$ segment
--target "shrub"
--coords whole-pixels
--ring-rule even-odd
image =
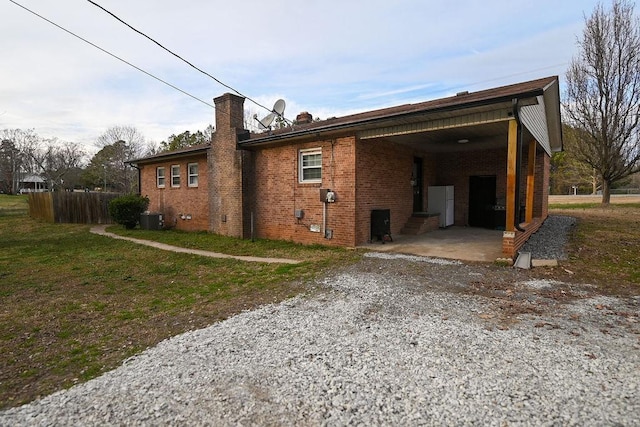
[[[147,210],[149,203],[149,198],[131,194],[115,198],[109,202],[109,213],[114,221],[119,224],[123,225],[128,229],[134,229],[142,213]]]

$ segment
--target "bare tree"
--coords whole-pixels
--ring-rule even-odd
[[[18,192],[21,181],[28,175],[36,175],[47,181],[49,189],[63,188],[65,183],[72,187],[74,183],[72,179],[67,179],[72,174],[77,174],[85,159],[86,154],[79,144],[70,142],[60,142],[56,138],[46,139],[40,137],[33,130],[11,129],[2,129],[0,133],[2,144],[0,148],[0,174],[4,183],[2,192]],[[7,185],[9,176],[13,184]]]
[[[77,183],[72,182],[66,178],[81,167],[86,154],[79,144],[70,142],[59,142],[55,139],[45,141],[45,144],[38,149],[30,151],[29,154],[33,162],[37,167],[38,173],[48,184],[50,190],[67,187],[72,188]]]
[[[137,173],[126,161],[146,156],[149,152],[150,146],[145,143],[145,138],[136,128],[129,126],[116,126],[108,129],[96,139],[96,146],[101,147],[100,151],[91,159],[82,176],[87,186],[100,187],[106,190],[130,193],[137,191]]]
[[[130,126],[114,126],[109,128],[101,135],[96,140],[96,146],[102,148],[120,141],[124,141],[126,148],[126,154],[131,156],[131,158],[143,157],[146,153],[147,147],[144,136],[134,127]]]
[[[210,124],[204,129],[203,133],[206,142],[210,143],[211,141],[212,136],[215,131],[214,125]]]
[[[0,132],[0,140],[5,141],[11,141],[11,142],[20,155],[19,164],[16,164],[21,174],[38,174],[37,167],[33,162],[31,157],[29,154],[32,150],[36,150],[40,147],[42,140],[35,132],[33,129],[29,129],[25,130],[21,129],[2,129]]]
[[[602,183],[602,204],[610,203],[610,189],[612,184],[640,170],[639,126],[640,122],[640,24],[634,13],[634,5],[624,0],[614,0],[610,11],[606,11],[601,4],[596,7],[592,15],[585,19],[585,27],[582,38],[577,41],[581,52],[572,60],[566,75],[567,85],[564,109],[572,127],[579,130],[580,140],[576,147],[576,156],[590,166],[600,175]]]

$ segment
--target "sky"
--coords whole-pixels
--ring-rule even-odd
[[[235,0],[97,0],[93,1],[230,87],[270,109],[278,98],[286,100],[285,118],[292,120],[303,110],[320,119],[449,96],[464,90],[475,91],[555,75],[562,81],[570,60],[579,53],[578,39],[597,0],[542,0],[521,2],[489,0],[371,0],[273,1]],[[148,141],[158,143],[175,133],[202,130],[214,122],[213,98],[231,90],[194,69],[113,18],[87,0],[0,0],[0,129],[34,129],[39,136],[78,143],[95,152],[95,139],[112,126],[134,126]],[[193,96],[187,95],[159,81],[30,13],[16,3]],[[269,112],[248,99],[244,109],[263,117]]]

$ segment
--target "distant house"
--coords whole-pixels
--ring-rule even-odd
[[[551,154],[562,149],[558,77],[547,78],[414,104],[405,105],[320,121],[312,121],[309,113],[300,113],[293,127],[256,134],[243,130],[244,99],[228,93],[216,98],[216,128],[211,143],[131,161],[140,171],[141,193],[150,197],[150,209],[165,214],[165,223],[186,230],[207,230],[224,235],[288,240],[308,244],[316,243],[354,247],[379,237],[374,229],[381,220],[390,235],[398,235],[409,221],[435,214],[444,214],[429,195],[440,191],[433,187],[453,187],[449,225],[503,229],[503,254],[511,257],[548,215],[549,164]]]
[[[19,184],[20,188],[20,193],[38,192],[42,192],[47,191],[47,187],[46,183],[44,179],[37,175],[26,175],[21,179]]]

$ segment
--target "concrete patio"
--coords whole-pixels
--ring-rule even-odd
[[[502,243],[503,231],[469,227],[451,227],[444,229],[440,229],[420,235],[392,235],[393,241],[384,243],[377,241],[360,246],[366,249],[382,252],[389,252],[461,260],[465,261],[492,262],[499,258],[505,257],[502,253]]]

